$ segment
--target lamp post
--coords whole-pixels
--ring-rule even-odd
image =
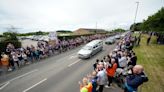
[[[139,3],[140,2],[136,2],[137,4],[136,12],[135,13],[134,22],[133,26],[132,31],[134,31],[135,25],[135,23],[137,15]]]
[[[97,35],[97,21],[96,24],[96,28],[95,32]]]

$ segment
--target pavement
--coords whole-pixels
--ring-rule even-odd
[[[90,59],[82,60],[77,57],[77,53],[81,48],[82,46],[66,52],[58,55],[54,56],[48,58],[26,66],[13,72],[9,73],[4,76],[0,76],[0,92],[79,92],[79,88],[78,81],[82,80],[82,78],[93,71],[93,67],[92,66],[94,62],[95,64],[96,58],[101,59],[111,51],[116,46],[114,45],[104,45],[104,47],[103,51],[100,52],[91,58]],[[104,92],[123,92],[120,88],[116,87],[115,88],[105,89]]]

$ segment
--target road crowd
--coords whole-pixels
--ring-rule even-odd
[[[92,72],[83,78],[82,81],[79,81],[80,88],[80,92],[103,92],[104,87],[109,88],[114,88],[114,86],[112,84],[116,83],[118,86],[124,89],[124,92],[136,92],[139,86],[145,82],[148,81],[148,78],[144,72],[144,69],[142,65],[137,65],[137,57],[132,49],[133,49],[134,44],[136,44],[135,38],[131,36],[131,33],[128,33],[127,35],[118,42],[114,50],[107,55],[105,56],[101,59],[97,59],[95,63],[94,65],[93,63],[93,68],[94,68],[93,72]]]
[[[94,69],[92,73],[85,76],[82,80],[82,82],[79,81],[80,88],[80,92],[103,92],[104,87],[108,88],[112,88],[115,86],[111,85],[115,83],[120,87],[123,88],[125,92],[136,92],[139,86],[144,82],[148,81],[148,79],[144,72],[144,69],[142,65],[137,65],[137,57],[132,49],[133,49],[134,44],[136,44],[135,38],[131,36],[131,33],[128,33],[125,37],[121,38],[117,43],[115,49],[107,55],[105,56],[101,59],[97,59],[95,63],[93,66]],[[32,45],[25,48],[21,47],[22,48],[15,48],[13,44],[9,43],[6,48],[5,52],[1,53],[0,72],[2,75],[10,71],[10,72],[19,69],[24,66],[32,63],[49,57],[69,50],[77,47],[81,45],[89,42],[95,39],[103,39],[107,37],[107,35],[91,35],[93,36],[88,36],[78,37],[74,39],[63,40],[59,40],[57,45],[53,46],[47,43],[38,42],[37,46],[35,47]]]
[[[18,48],[15,48],[13,44],[9,43],[6,47],[6,48],[5,52],[0,53],[0,75],[3,75],[9,72],[19,69],[24,66],[49,57],[54,55],[62,53],[69,50],[77,47],[81,45],[89,42],[95,39],[102,39],[107,37],[107,35],[92,35],[90,36],[83,36],[72,39],[64,40],[58,40],[58,43],[54,46],[48,43],[49,42],[44,42],[38,41],[37,45],[36,47],[32,45],[30,46]]]

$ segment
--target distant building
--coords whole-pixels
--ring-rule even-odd
[[[105,33],[108,32],[103,29],[95,29],[83,28],[79,28],[79,29],[74,31],[73,33],[76,35],[83,35],[90,34],[101,33]]]

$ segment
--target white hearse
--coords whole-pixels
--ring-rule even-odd
[[[84,58],[89,58],[99,52],[103,49],[103,41],[98,39],[99,40],[94,40],[85,45],[78,53],[78,57],[83,59]]]

